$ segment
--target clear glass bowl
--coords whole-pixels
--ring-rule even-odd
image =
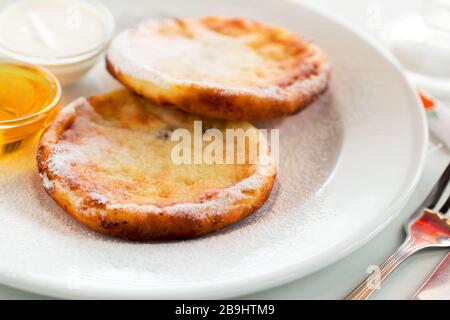
[[[0,155],[10,153],[16,150],[28,140],[41,133],[53,120],[57,114],[61,106],[62,92],[61,86],[57,78],[50,72],[43,68],[21,63],[13,62],[9,60],[0,60],[0,63],[7,63],[24,66],[36,70],[47,79],[52,86],[56,89],[54,97],[49,104],[40,108],[37,112],[10,120],[0,120]]]

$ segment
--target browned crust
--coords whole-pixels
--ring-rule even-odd
[[[88,195],[90,185],[80,185],[62,177],[52,174],[48,166],[53,149],[66,129],[70,127],[76,116],[76,108],[74,112],[62,112],[55,121],[46,131],[39,144],[37,155],[37,165],[42,180],[47,179],[52,183],[53,187],[44,189],[55,200],[57,204],[78,221],[84,225],[103,234],[126,239],[139,241],[150,240],[171,240],[197,237],[228,226],[248,216],[262,206],[267,199],[274,184],[275,175],[266,176],[264,183],[256,190],[251,190],[252,196],[225,209],[221,212],[208,215],[198,215],[185,212],[169,213],[165,211],[159,212],[150,211],[144,212],[140,211],[117,209],[112,210],[107,208],[108,203],[100,203]],[[76,204],[70,196],[82,199],[81,204]]]
[[[280,42],[284,40],[288,50],[296,54],[301,53],[294,64],[286,65],[284,76],[272,84],[276,90],[267,94],[262,90],[267,88],[253,88],[249,90],[238,87],[231,89],[224,86],[203,86],[199,83],[181,84],[175,84],[169,88],[162,88],[155,83],[137,78],[124,72],[106,56],[106,63],[107,69],[111,75],[132,91],[156,103],[172,105],[187,112],[197,114],[208,118],[234,120],[258,120],[275,118],[297,113],[312,103],[327,89],[331,73],[329,64],[323,52],[317,47],[305,41],[301,38],[281,28],[269,26],[242,18],[205,17],[199,20],[211,27],[230,32],[244,32],[254,29],[264,34],[269,39]],[[187,23],[182,19],[176,19],[180,23]]]

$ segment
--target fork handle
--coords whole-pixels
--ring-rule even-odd
[[[356,288],[344,299],[346,300],[367,300],[380,286],[391,273],[407,258],[424,247],[417,243],[416,242],[413,237],[408,237],[405,241],[384,263],[379,266],[379,269],[374,272],[370,275]]]

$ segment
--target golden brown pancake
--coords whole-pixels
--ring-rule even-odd
[[[206,17],[198,18],[148,20],[119,34],[113,41],[107,55],[107,67],[110,73],[131,90],[157,103],[171,104],[189,113],[194,113],[210,118],[236,120],[250,120],[274,118],[294,113],[309,105],[327,88],[330,72],[330,67],[321,50],[301,37],[283,28],[272,26],[242,18]]]
[[[275,178],[275,168],[272,162],[262,170],[260,165],[246,161],[242,164],[176,164],[172,161],[171,153],[178,142],[171,139],[171,132],[181,127],[192,133],[194,120],[200,120],[197,116],[188,115],[169,106],[157,106],[125,90],[121,90],[112,93],[87,99],[80,98],[65,108],[41,138],[37,158],[38,166],[44,188],[61,207],[81,223],[104,234],[135,240],[178,239],[196,237],[227,226],[246,217],[262,206],[269,195]],[[254,128],[246,122],[210,120],[203,122],[203,128],[216,128],[222,132],[228,128]]]

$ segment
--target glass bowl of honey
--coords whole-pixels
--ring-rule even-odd
[[[29,139],[41,133],[51,122],[59,111],[61,103],[61,87],[55,76],[43,68],[11,61],[0,60],[0,156],[15,151]]]

